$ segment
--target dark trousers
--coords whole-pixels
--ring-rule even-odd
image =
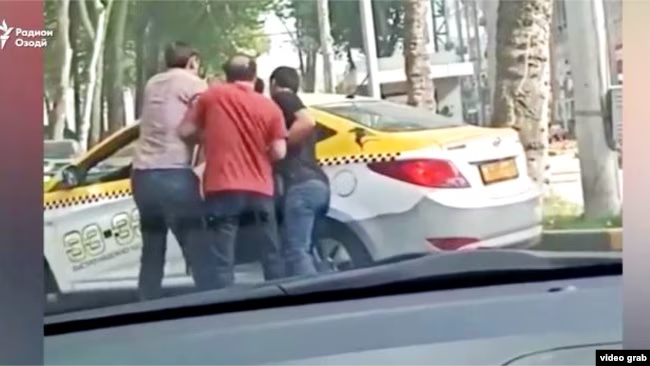
[[[245,238],[251,238],[256,241],[255,247],[259,249],[265,280],[273,280],[284,276],[284,266],[280,256],[279,236],[275,214],[275,203],[273,197],[251,192],[237,191],[226,191],[205,194],[205,202],[208,219],[208,230],[212,238],[212,245],[217,255],[216,262],[218,288],[228,287],[234,283],[235,249],[238,234],[245,234]]]
[[[312,244],[313,232],[316,220],[326,215],[330,200],[330,190],[328,184],[319,180],[310,180],[293,184],[287,187],[284,195],[282,208],[283,218],[281,227],[282,239],[282,252],[286,267],[286,276],[308,275],[315,274],[317,271],[312,254]]]
[[[138,286],[142,299],[153,299],[161,296],[168,231],[171,230],[179,244],[185,259],[190,268],[196,286],[201,290],[215,288],[216,271],[214,265],[214,253],[211,252],[205,224],[199,180],[191,169],[161,169],[159,170],[134,170],[131,177],[133,196],[140,215],[140,222],[142,237],[142,248],[141,263]]]

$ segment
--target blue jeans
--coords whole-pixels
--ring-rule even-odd
[[[131,178],[133,196],[140,215],[140,230],[142,234],[142,247],[141,264],[138,285],[141,299],[153,299],[162,296],[162,288],[168,231],[171,230],[179,244],[185,259],[190,268],[196,286],[202,290],[215,288],[216,272],[214,266],[214,256],[211,252],[206,230],[198,177],[189,169],[161,169],[159,170],[133,170]]]
[[[311,252],[313,233],[316,220],[326,215],[330,200],[330,190],[328,184],[319,180],[309,180],[304,182],[290,185],[285,191],[283,208],[282,233],[282,250],[286,268],[285,275],[290,276],[309,275],[318,273]]]
[[[275,203],[273,197],[251,192],[239,191],[224,191],[215,193],[209,193],[205,195],[205,202],[208,219],[208,227],[211,237],[213,249],[217,256],[216,268],[218,288],[228,287],[234,283],[235,247],[238,235],[242,234],[247,238],[251,238],[256,241],[256,246],[260,252],[265,281],[284,277],[284,269],[280,254],[279,237],[275,212]]]

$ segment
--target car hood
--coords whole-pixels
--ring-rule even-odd
[[[280,365],[593,365],[595,361],[595,349],[621,349],[621,330],[607,333],[590,334],[557,333],[553,334],[505,337],[475,340],[462,340],[453,342],[429,344],[366,351],[329,356],[277,362],[273,364]]]

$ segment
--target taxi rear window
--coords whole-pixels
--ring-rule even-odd
[[[463,121],[458,119],[441,115],[422,109],[415,108],[410,106],[384,101],[363,101],[355,102],[351,102],[327,105],[314,106],[319,110],[348,119],[371,129],[384,132],[398,132],[415,131],[435,129],[457,127],[465,125]]]

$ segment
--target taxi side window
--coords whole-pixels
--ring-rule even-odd
[[[116,181],[130,178],[133,155],[136,140],[127,145],[119,149],[114,153],[96,164],[87,170],[83,185],[89,185]]]
[[[317,142],[320,142],[330,138],[336,135],[337,133],[336,131],[325,126],[321,123],[317,122],[316,126],[316,130]]]

